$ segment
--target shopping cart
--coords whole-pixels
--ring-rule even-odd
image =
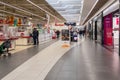
[[[11,46],[11,41],[9,39],[7,40],[0,45],[0,56],[3,56],[1,55],[6,56],[8,55],[9,57],[11,54],[10,52],[9,54],[9,49]]]

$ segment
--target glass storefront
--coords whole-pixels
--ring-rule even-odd
[[[92,28],[93,26],[92,30],[93,28],[92,32],[93,30],[93,39],[97,41],[97,42],[101,44],[102,42],[102,13],[100,14],[95,18],[97,19],[93,19]]]

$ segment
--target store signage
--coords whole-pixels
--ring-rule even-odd
[[[62,24],[59,23],[56,23],[55,26],[64,26],[64,24],[60,23]]]
[[[73,26],[76,26],[76,23],[74,22],[65,22],[67,23],[63,23],[68,26],[70,25]]]
[[[19,18],[18,21],[18,26],[21,26],[22,22],[21,18]]]
[[[117,17],[113,17],[113,29],[114,31],[119,30],[119,18]]]
[[[112,33],[112,14],[110,14],[104,17],[104,44],[110,46],[114,45],[113,44]]]
[[[119,17],[117,17],[116,20],[116,25],[119,25]]]
[[[14,24],[14,16],[11,16],[10,19],[9,24],[12,25]]]
[[[62,41],[69,41],[70,40],[69,35],[69,30],[68,29],[64,29],[61,31],[62,35],[61,33],[62,37]]]

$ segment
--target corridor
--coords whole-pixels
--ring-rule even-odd
[[[101,46],[101,45],[89,40],[85,40],[83,43],[73,48],[64,55],[57,63],[48,74],[45,80],[120,80],[120,63],[119,58],[117,53],[111,52],[109,51],[105,48]]]

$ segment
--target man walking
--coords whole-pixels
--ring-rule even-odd
[[[34,45],[39,44],[39,37],[38,39],[39,35],[39,33],[36,27],[35,29],[34,27],[33,32],[33,37]]]

